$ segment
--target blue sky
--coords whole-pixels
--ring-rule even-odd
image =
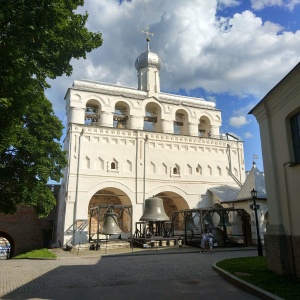
[[[75,79],[85,79],[126,86],[137,87],[137,79],[134,64],[136,57],[146,49],[145,38],[141,32],[148,26],[154,35],[150,43],[151,50],[159,55],[163,63],[160,73],[161,91],[204,98],[216,102],[216,107],[222,111],[222,123],[221,132],[237,135],[244,142],[246,170],[251,169],[254,154],[258,155],[256,162],[259,169],[263,172],[263,165],[258,124],[253,116],[247,114],[300,60],[300,0],[134,0],[130,1],[104,0],[86,1],[85,6],[78,11],[88,11],[89,15],[88,28],[92,31],[99,31],[103,33],[104,42],[102,46],[87,55],[87,59],[72,60],[73,74],[69,77],[64,76],[48,82],[53,86],[45,93],[53,105],[54,111],[66,127],[64,95]]]

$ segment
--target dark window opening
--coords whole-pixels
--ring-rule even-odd
[[[300,163],[300,112],[299,112],[290,119],[291,128],[292,134],[293,147],[295,160],[296,163]]]

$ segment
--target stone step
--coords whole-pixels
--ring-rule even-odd
[[[110,241],[106,242],[99,242],[99,244],[98,244],[100,248],[98,249],[115,249],[130,248],[130,243],[126,241]],[[73,249],[73,251],[83,251],[90,250],[92,245],[94,245],[96,248],[96,243],[90,243],[86,244],[76,245]]]

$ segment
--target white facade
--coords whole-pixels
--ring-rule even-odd
[[[118,86],[83,80],[74,83],[65,96],[68,127],[65,143],[69,163],[62,184],[59,208],[58,231],[57,242],[78,244],[88,241],[88,232],[89,207],[101,204],[110,204],[133,205],[133,224],[142,217],[144,200],[155,195],[162,196],[166,212],[170,216],[172,211],[177,210],[211,206],[212,200],[208,188],[224,184],[237,186],[237,182],[244,182],[245,174],[243,142],[236,140],[230,140],[220,136],[221,112],[215,107],[215,103],[200,99],[160,93],[159,72],[161,62],[157,55],[148,49],[135,60],[138,73],[138,89]],[[87,225],[82,227],[83,222]]]

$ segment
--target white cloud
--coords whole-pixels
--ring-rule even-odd
[[[293,10],[296,5],[300,4],[300,0],[251,0],[251,4],[253,9],[256,10],[261,10],[265,8],[265,7],[276,6],[283,7],[288,9],[291,11]]]
[[[229,124],[233,127],[234,127],[238,128],[251,122],[251,120],[247,118],[247,113],[253,108],[254,104],[252,103],[248,103],[247,105],[239,108],[240,109],[235,110],[232,112],[233,116],[229,118]]]
[[[249,122],[245,116],[234,116],[229,119],[229,123],[232,127],[236,127],[238,128],[249,123]]]
[[[251,0],[251,4],[253,9],[258,10],[260,10],[266,7],[271,6],[283,6],[284,3],[283,0]]]
[[[256,103],[250,102],[248,104],[233,111],[233,115],[238,116],[245,115],[243,116],[247,115],[250,110],[254,107]]]
[[[218,0],[219,6],[224,7],[222,6],[227,7],[236,6],[240,5],[241,2],[238,0]]]
[[[250,132],[245,132],[244,135],[245,138],[252,138],[253,136],[254,135]]]
[[[225,92],[242,95],[252,94],[261,97],[269,91],[300,59],[300,30],[296,32],[287,32],[279,25],[260,18],[249,11],[235,14],[229,18],[219,18],[223,11],[218,11],[218,4],[222,3],[228,5],[238,4],[238,1],[197,0],[193,1],[172,0],[142,0],[129,2],[125,1],[120,5],[117,1],[97,0],[99,1],[87,1],[81,11],[89,11],[89,21],[88,26],[90,30],[103,32],[104,41],[103,46],[87,55],[87,60],[73,60],[74,71],[71,77],[62,77],[52,82],[52,89],[47,92],[56,110],[64,111],[64,104],[63,97],[74,79],[88,78],[92,80],[135,87],[137,86],[137,79],[134,64],[136,57],[146,49],[146,43],[141,31],[150,25],[150,31],[155,34],[150,43],[150,48],[161,57],[163,64],[160,74],[162,91],[177,91],[181,88],[188,90],[200,87],[210,92],[218,93]],[[243,123],[243,118],[236,114],[233,118],[233,124]]]
[[[293,10],[295,6],[300,4],[300,0],[290,0],[292,1],[288,1],[287,6],[287,8],[291,11]]]

